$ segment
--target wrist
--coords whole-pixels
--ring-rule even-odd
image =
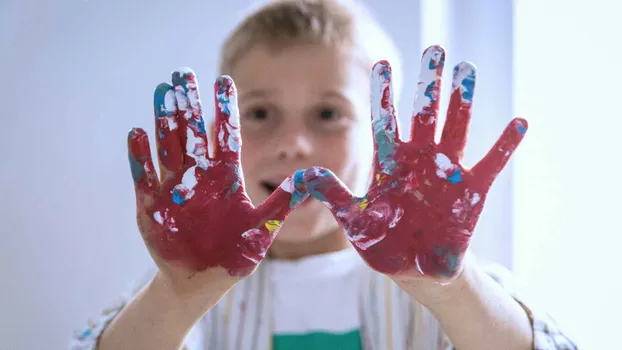
[[[146,298],[151,300],[165,312],[170,313],[172,317],[179,320],[182,324],[187,323],[193,324],[197,321],[223,297],[231,287],[219,286],[206,286],[193,292],[180,291],[171,281],[167,279],[159,271],[145,289]]]
[[[454,301],[457,301],[467,293],[472,292],[477,288],[478,279],[477,276],[481,272],[473,255],[472,256],[468,251],[464,258],[462,268],[459,274],[451,280],[447,282],[441,283],[431,279],[423,279],[412,281],[396,281],[409,295],[428,308],[432,308],[438,305],[446,305]]]
[[[117,349],[124,348],[139,349],[176,349],[180,347],[185,337],[192,328],[211,307],[225,294],[226,290],[221,293],[214,292],[201,295],[197,294],[180,296],[159,271],[154,278],[125,306],[106,328],[100,338],[98,348],[105,349]]]

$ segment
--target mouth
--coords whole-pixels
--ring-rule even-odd
[[[260,186],[269,194],[273,193],[278,187],[279,187],[280,183],[278,183],[270,181],[261,181]]]
[[[260,182],[260,186],[263,190],[266,195],[269,196],[278,188],[281,186],[282,181],[264,180]],[[301,206],[305,206],[312,202],[313,201],[305,200],[301,205]]]

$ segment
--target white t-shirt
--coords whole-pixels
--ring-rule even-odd
[[[297,261],[264,260],[254,274],[236,284],[228,294],[195,325],[185,340],[185,348],[189,350],[356,350],[390,350],[397,349],[420,350],[444,350],[452,348],[439,323],[428,310],[409,296],[389,278],[370,269],[351,247],[342,251],[308,257]],[[69,348],[73,350],[95,349],[99,337],[107,325],[154,275],[155,269],[134,287],[113,307],[105,309],[98,318],[90,320],[87,326],[78,330],[70,340]],[[534,312],[519,301],[530,317],[534,334],[534,349],[575,350],[577,346],[559,330],[555,322],[546,313]],[[512,287],[508,286],[509,272],[496,264],[487,264],[481,267],[513,296]]]
[[[300,350],[333,349],[348,350],[371,349],[445,349],[451,347],[444,338],[440,325],[424,307],[417,303],[391,280],[367,267],[354,249],[307,257],[296,261],[264,260],[256,272],[236,285],[194,328],[188,336],[186,345],[189,350],[273,350],[293,349]]]

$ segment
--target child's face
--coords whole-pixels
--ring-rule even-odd
[[[364,194],[369,179],[373,150],[369,117],[369,70],[364,69],[363,65],[348,53],[325,47],[308,45],[290,48],[272,53],[265,47],[258,46],[252,49],[236,64],[231,74],[239,91],[239,104],[243,145],[242,150],[242,165],[248,194],[255,205],[263,202],[274,189],[289,175],[298,169],[320,166],[330,169],[356,194]],[[277,241],[291,243],[303,243],[313,241],[338,229],[337,224],[328,210],[319,201],[309,200],[291,214],[277,236]]]

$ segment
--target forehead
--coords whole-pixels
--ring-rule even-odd
[[[358,89],[365,92],[369,89],[369,71],[365,66],[351,51],[319,45],[302,45],[276,50],[261,45],[257,45],[248,51],[234,66],[231,75],[242,96],[245,91],[267,89],[277,90],[298,89],[324,90],[329,89],[345,90]]]

